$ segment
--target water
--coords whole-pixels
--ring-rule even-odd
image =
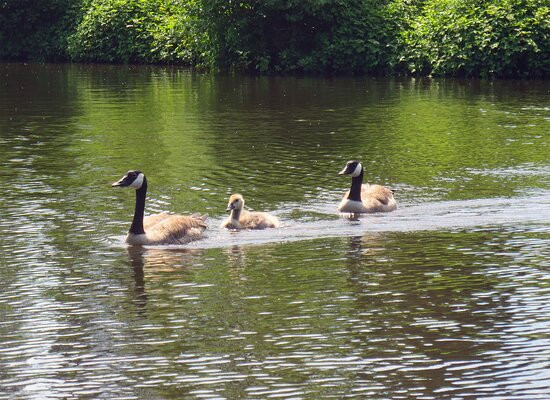
[[[549,82],[333,78],[270,78],[206,76],[175,68],[0,64],[0,72],[0,290],[0,399],[93,399],[268,398],[477,399],[549,399],[550,322],[549,317],[550,215]],[[140,168],[149,179],[147,212],[209,213],[208,238],[184,247],[127,248],[122,242],[133,211],[134,193],[110,187],[126,170]],[[336,174],[350,158],[362,159],[368,181],[393,186],[400,207],[395,213],[366,216],[357,221],[340,218],[335,209],[350,180]],[[219,229],[230,193],[242,192],[250,209],[271,211],[283,221],[283,228],[258,232],[229,232]]]

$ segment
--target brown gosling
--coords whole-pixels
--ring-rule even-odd
[[[238,194],[233,194],[229,199],[227,209],[227,211],[231,211],[230,216],[222,223],[221,227],[223,228],[240,230],[241,229],[254,229],[277,228],[280,226],[280,222],[276,217],[264,212],[250,212],[244,209],[244,199],[242,195]]]

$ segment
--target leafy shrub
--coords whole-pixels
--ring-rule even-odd
[[[84,61],[156,63],[154,62],[197,64],[205,63],[206,56],[205,34],[196,18],[192,14],[192,2],[172,0],[91,0],[83,17],[75,32],[69,39],[69,52],[75,60]]]
[[[154,3],[158,3],[158,1],[139,2],[130,0],[92,0],[85,14],[74,35],[69,38],[69,51],[74,59],[86,61],[127,62],[138,61],[150,61],[152,36],[150,26],[159,22],[155,20],[157,15],[154,11]]]
[[[384,63],[382,55],[385,44],[380,42],[381,32],[385,26],[381,11],[383,2],[372,0],[350,0],[346,1],[328,0],[267,0],[263,1],[245,0],[238,2],[232,2],[225,0],[202,0],[202,8],[204,18],[208,18],[211,39],[217,44],[218,64],[262,72],[273,71],[336,72],[373,72],[381,68]]]
[[[76,61],[155,63],[172,63],[261,72],[352,73],[401,73],[466,76],[529,77],[547,77],[550,69],[550,6],[547,0],[210,0],[0,0],[0,59],[36,60],[43,61],[69,58]]]
[[[73,28],[79,17],[80,9],[80,1],[74,0],[0,0],[0,59],[10,59],[26,61],[34,61],[57,60],[66,58],[66,37]]]
[[[497,76],[501,77],[522,76],[546,76],[550,68],[550,9],[546,0],[428,0],[420,15],[411,22],[409,29],[403,31],[403,61],[406,65],[406,69],[412,73],[442,75],[473,76]]]
[[[213,61],[211,43],[205,29],[205,23],[198,18],[196,5],[192,2],[188,1],[184,4],[179,6],[172,5],[167,13],[163,15],[160,23],[153,27],[152,32],[152,44],[151,53],[155,62],[172,63],[183,63],[197,67],[214,67]]]

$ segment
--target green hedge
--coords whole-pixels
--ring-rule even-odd
[[[325,0],[267,0],[263,1],[245,0],[238,2],[232,2],[225,0],[206,0],[202,2],[205,16],[209,21],[211,36],[218,45],[218,64],[221,65],[262,72],[272,71],[281,72],[301,71],[306,72],[375,72],[384,68],[384,44],[380,41],[384,36],[386,24],[383,15],[383,2],[372,0],[329,1]]]
[[[431,0],[426,2],[421,13],[410,21],[410,26],[401,33],[403,55],[401,61],[405,64],[404,69],[409,72],[425,75],[430,73],[435,75],[516,77],[521,76],[531,76],[535,77],[548,75],[550,63],[550,12],[548,0]]]
[[[206,48],[206,31],[200,28],[200,22],[193,14],[190,2],[180,2],[168,0],[90,0],[86,5],[86,10],[74,33],[68,38],[68,51],[73,60],[86,61],[136,63],[165,63],[204,64],[207,56],[201,46]]]
[[[66,38],[75,27],[80,17],[80,2],[76,0],[0,0],[0,60],[41,61],[66,60],[67,56],[66,50],[67,46]]]
[[[121,63],[171,63],[250,71],[258,73],[284,73],[293,72],[316,73],[403,74],[499,77],[547,77],[550,69],[550,13],[547,0],[209,0],[0,0],[0,59],[39,60],[69,59],[75,61]]]

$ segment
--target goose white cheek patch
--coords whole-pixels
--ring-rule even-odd
[[[136,189],[140,189],[143,183],[144,176],[141,172],[138,176],[129,186]]]
[[[362,170],[362,166],[361,163],[358,163],[354,171],[350,175],[355,178],[359,176]]]

